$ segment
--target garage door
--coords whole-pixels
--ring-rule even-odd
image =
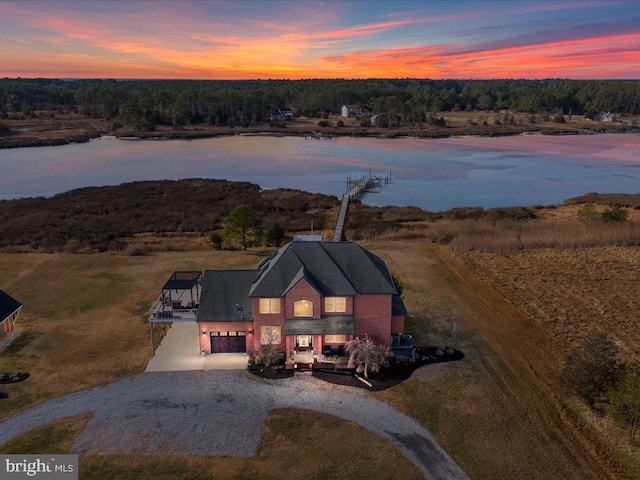
[[[242,353],[246,352],[246,332],[225,332],[221,331],[219,332],[211,332],[211,353]]]

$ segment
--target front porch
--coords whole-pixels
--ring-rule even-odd
[[[332,367],[341,368],[346,368],[348,361],[348,356],[344,355],[339,356],[335,355],[316,354],[312,352],[294,352],[289,357],[289,361],[287,364],[287,368],[293,368],[294,365],[299,364],[308,365],[325,364]]]

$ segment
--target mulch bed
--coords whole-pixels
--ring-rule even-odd
[[[20,382],[25,380],[31,375],[28,373],[0,373],[0,384],[10,384]]]
[[[281,365],[276,365],[268,367],[264,367],[256,365],[251,365],[247,368],[249,372],[259,377],[269,379],[275,380],[287,378],[294,376],[294,370],[290,369],[286,369]]]
[[[372,391],[381,391],[395,386],[408,379],[416,369],[429,364],[456,361],[464,358],[464,354],[459,350],[442,346],[432,346],[430,347],[415,347],[415,361],[402,362],[392,359],[389,366],[376,373],[370,373],[367,380],[373,385],[370,387],[355,377],[355,369],[313,368],[313,377],[334,384],[362,388]],[[282,366],[272,366],[267,368],[251,365],[248,371],[262,378],[273,379],[291,378],[294,374],[294,370],[286,369]],[[362,374],[357,374],[362,378]]]

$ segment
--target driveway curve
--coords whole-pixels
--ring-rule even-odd
[[[259,443],[261,427],[270,409],[292,407],[320,411],[357,423],[389,440],[419,468],[428,479],[468,479],[466,475],[438,445],[429,433],[414,420],[362,391],[334,385],[309,377],[299,377],[276,381],[268,381],[256,378],[244,371],[209,370],[182,372],[148,372],[104,386],[74,393],[48,402],[0,422],[0,444],[29,429],[57,419],[93,411],[94,416],[73,446],[74,452],[91,454],[189,454],[253,456]]]

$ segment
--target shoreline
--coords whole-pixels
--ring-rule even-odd
[[[526,135],[547,135],[551,136],[570,135],[586,135],[628,133],[639,133],[640,128],[632,125],[613,125],[606,128],[598,125],[593,128],[563,128],[542,126],[508,126],[481,128],[444,127],[440,129],[414,129],[410,128],[357,130],[349,128],[319,128],[315,130],[290,128],[219,127],[214,129],[204,129],[197,127],[191,130],[165,130],[140,132],[126,131],[121,133],[96,131],[78,134],[39,138],[30,136],[14,135],[0,137],[0,149],[57,146],[88,142],[96,138],[111,137],[121,140],[186,140],[235,136],[308,137],[312,139],[326,140],[341,137],[364,138],[397,138],[434,139],[456,137],[496,137]]]

